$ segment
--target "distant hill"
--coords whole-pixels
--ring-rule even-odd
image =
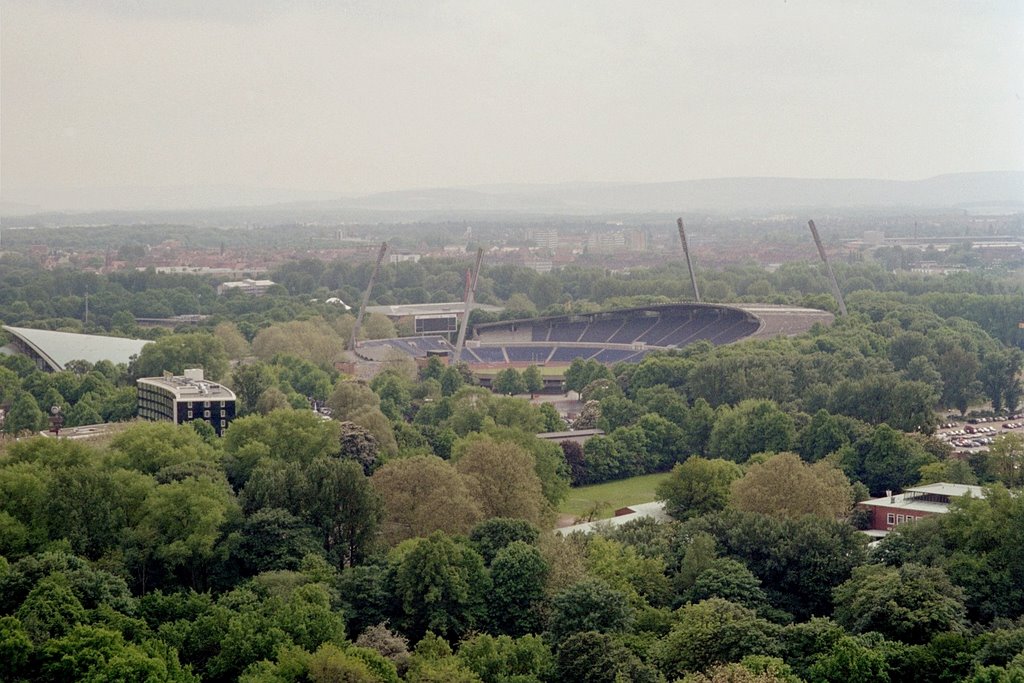
[[[949,208],[968,205],[1018,205],[1024,210],[1024,172],[987,172],[944,175],[917,181],[858,179],[731,178],[638,184],[596,183],[518,186],[513,185],[459,189],[446,188],[383,193],[328,203],[351,208],[390,210],[485,210],[583,214],[617,212],[705,211],[710,212],[748,211],[756,209],[779,210],[798,208]]]
[[[1024,212],[1024,171],[947,174],[917,181],[860,179],[727,178],[654,183],[602,183],[514,184],[408,190],[326,199],[327,193],[300,193],[281,190],[263,191],[241,188],[187,188],[179,192],[172,187],[145,195],[152,200],[121,207],[111,200],[106,211],[91,210],[88,215],[108,221],[147,220],[158,216],[167,221],[190,220],[209,213],[245,216],[246,220],[289,217],[311,219],[344,216],[363,221],[375,216],[381,219],[416,220],[427,218],[499,215],[590,215],[693,212],[718,213],[774,212],[801,209],[940,209],[984,207]],[[36,213],[24,204],[0,203],[0,213],[10,216]],[[109,188],[90,199],[93,206],[114,194]]]

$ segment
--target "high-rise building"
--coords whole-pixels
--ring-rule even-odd
[[[137,379],[138,405],[138,417],[153,420],[167,420],[180,424],[196,420],[208,421],[218,435],[222,434],[236,414],[236,396],[231,390],[215,382],[205,380],[203,369],[187,369],[181,377],[167,373],[162,377]]]

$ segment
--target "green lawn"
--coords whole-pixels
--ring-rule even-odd
[[[614,510],[630,505],[649,502],[656,500],[655,490],[659,483],[670,476],[669,472],[646,475],[600,484],[571,489],[568,496],[559,507],[559,512],[576,516],[586,516],[596,505],[600,505],[599,512],[594,519],[612,517]]]

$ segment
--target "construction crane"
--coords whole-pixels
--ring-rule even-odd
[[[820,257],[825,264],[833,295],[837,301],[841,315],[845,317],[847,313],[846,305],[831,264],[824,248],[815,224],[813,220],[809,220],[808,224]]]
[[[683,221],[680,216],[677,220],[678,230],[687,265],[696,303],[700,303],[701,299],[692,263]]]
[[[483,254],[483,248],[478,248],[474,271],[471,277],[467,279],[467,284],[465,298],[464,310],[455,347],[453,352],[452,359],[453,364],[458,363],[460,360],[473,303],[481,267]]]
[[[355,350],[365,311],[368,304],[372,288],[380,268],[388,247],[387,242],[383,242],[380,247],[379,253],[367,286],[364,292],[362,300],[352,332],[349,344],[349,350]]]

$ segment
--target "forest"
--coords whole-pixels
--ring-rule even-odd
[[[610,368],[580,360],[566,372],[565,389],[580,392],[585,408],[573,426],[605,430],[582,446],[542,441],[535,434],[569,427],[551,406],[479,388],[466,367],[395,360],[367,383],[335,370],[354,317],[322,302],[330,295],[356,301],[370,266],[305,261],[288,264],[271,275],[281,285],[265,297],[223,296],[202,278],[142,271],[104,275],[38,268],[26,257],[0,259],[0,318],[5,324],[154,338],[130,365],[76,363],[63,372],[43,373],[21,356],[0,356],[0,405],[9,407],[0,448],[0,679],[16,681],[494,681],[724,681],[1024,681],[1024,497],[1020,496],[1024,438],[1002,435],[988,450],[963,458],[932,435],[944,416],[1008,415],[1022,406],[1022,286],[1009,275],[980,273],[930,277],[891,273],[876,263],[838,264],[851,315],[797,337],[715,346],[699,344]],[[479,300],[506,305],[505,317],[611,308],[686,297],[680,263],[625,275],[577,266],[543,274],[508,265],[483,271]],[[134,378],[197,366],[237,391],[240,415],[220,439],[202,425],[134,422]],[[642,521],[588,535],[552,534],[557,509],[569,488],[653,472],[670,472],[659,490],[672,522]],[[818,269],[792,263],[770,272],[753,266],[706,273],[700,289],[713,299],[834,306]],[[987,495],[955,502],[951,512],[901,526],[870,548],[856,501],[937,481],[983,485]],[[375,297],[377,304],[460,299],[464,262],[441,260],[389,265]],[[87,442],[14,436],[45,428],[44,410],[60,405],[68,423],[125,422],[115,435]],[[140,329],[134,319],[198,312],[211,316],[196,328]],[[369,338],[401,334],[387,319],[370,319],[363,329]],[[330,420],[308,409],[311,398],[332,408]],[[511,393],[532,381],[509,374]]]

